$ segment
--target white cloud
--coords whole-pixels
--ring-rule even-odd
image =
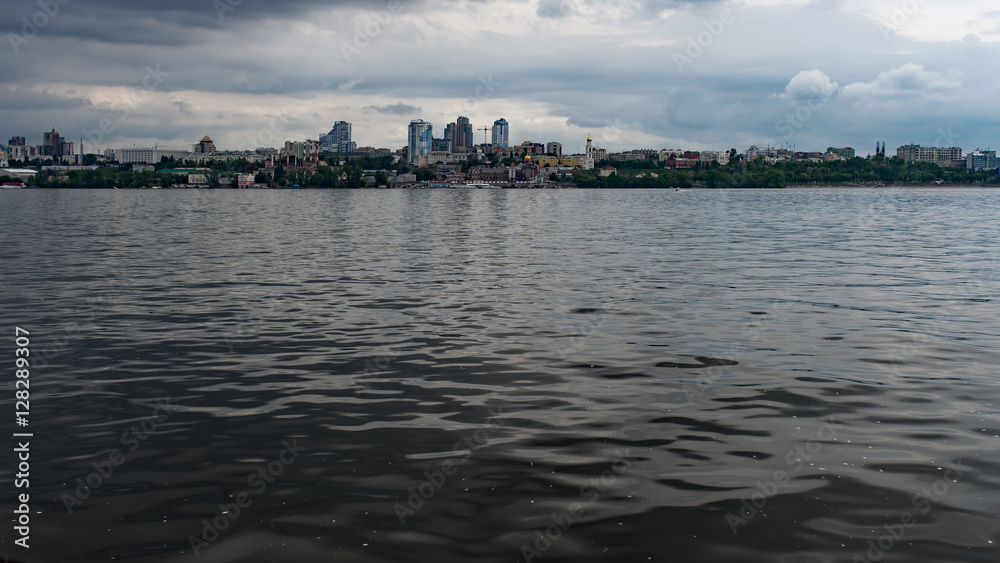
[[[958,72],[950,71],[947,75],[937,72],[926,70],[922,64],[907,63],[901,67],[880,73],[876,79],[870,82],[862,82],[850,84],[844,87],[842,93],[845,97],[856,98],[863,100],[878,99],[892,99],[904,97],[918,97],[925,98],[929,95],[962,88],[962,84]]]
[[[823,72],[819,70],[802,71],[790,80],[784,91],[779,97],[791,102],[796,102],[804,100],[819,99],[827,100],[838,91],[838,84],[834,82]]]

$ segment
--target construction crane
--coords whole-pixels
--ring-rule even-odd
[[[477,129],[484,132],[484,145],[489,145],[490,143],[488,137],[488,132],[492,129],[489,127],[483,127],[485,128]]]

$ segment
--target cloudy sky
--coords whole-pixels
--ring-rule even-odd
[[[0,142],[21,134],[33,145],[52,127],[74,142],[86,135],[85,150],[160,144],[180,150],[209,134],[221,149],[280,145],[286,140],[315,139],[338,119],[350,121],[359,146],[403,147],[410,119],[430,120],[436,136],[459,115],[467,115],[478,129],[503,116],[511,123],[511,141],[562,141],[569,152],[582,150],[588,133],[607,149],[650,148],[744,149],[751,145],[793,145],[799,150],[822,150],[829,146],[852,146],[865,156],[882,140],[893,150],[901,144],[1000,148],[1000,75],[1000,9],[994,0],[470,0],[284,0],[192,0],[149,2],[118,0],[5,0],[2,21],[4,56],[0,57]]]

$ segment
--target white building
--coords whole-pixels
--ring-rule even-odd
[[[187,158],[190,154],[188,151],[184,151],[156,148],[124,148],[122,149],[106,149],[104,154],[108,158],[116,162],[123,164],[156,164],[160,163],[163,157],[179,159]]]
[[[963,160],[963,153],[960,147],[941,148],[939,147],[924,147],[917,145],[908,145],[897,148],[897,156],[907,162],[930,162],[945,166],[949,165],[954,161]]]

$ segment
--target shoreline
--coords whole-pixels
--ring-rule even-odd
[[[1000,184],[991,185],[977,184],[949,184],[945,185],[891,185],[869,186],[862,186],[852,185],[848,186],[840,185],[789,185],[783,189],[866,189],[870,190],[875,189],[957,189],[980,188],[986,189],[993,188],[1000,188]]]

